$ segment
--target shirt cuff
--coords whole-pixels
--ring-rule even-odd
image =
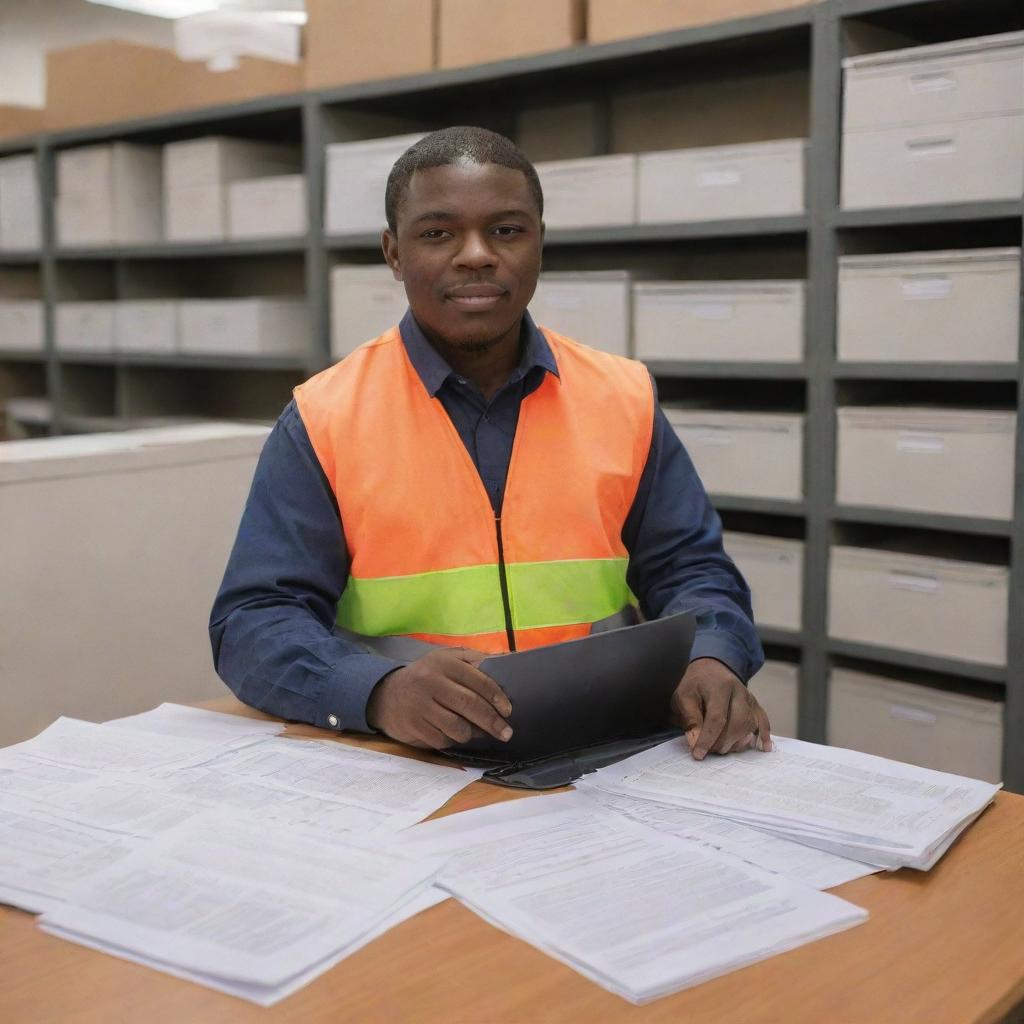
[[[698,631],[695,637],[691,649],[690,658],[691,662],[701,658],[712,658],[722,663],[728,668],[746,685],[750,676],[750,657],[741,641],[729,633],[719,630]]]
[[[366,709],[369,698],[377,684],[389,673],[408,663],[372,654],[354,654],[344,657],[344,676],[331,681],[323,690],[317,714],[317,726],[335,731],[348,730],[369,733],[377,733],[366,721]]]

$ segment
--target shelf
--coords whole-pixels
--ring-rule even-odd
[[[763,379],[790,380],[804,380],[807,376],[807,369],[803,363],[726,362],[654,360],[642,360],[654,376],[690,378]]]
[[[46,353],[41,351],[13,350],[0,348],[0,362],[36,362],[40,363],[45,362],[47,358]]]
[[[828,639],[827,648],[830,654],[843,656],[903,667],[923,670],[970,679],[1003,684],[1007,682],[1007,669],[1002,666],[992,666],[883,647],[833,639]]]
[[[1018,367],[1016,363],[927,363],[848,362],[835,364],[831,372],[836,380],[899,380],[984,382],[991,381],[1016,381],[1018,377]]]
[[[307,367],[304,357],[292,356],[231,355],[225,354],[195,355],[186,354],[114,353],[58,352],[58,362],[71,365],[91,365],[136,368],[257,370],[305,372]]]
[[[1008,521],[900,510],[858,506],[833,506],[829,511],[829,518],[835,521],[885,526],[916,528],[997,537],[1010,537],[1013,525]]]
[[[858,210],[834,210],[830,219],[832,226],[839,228],[860,228],[923,225],[971,221],[1000,220],[1020,220],[1024,214],[1024,200],[991,200],[974,202]]]
[[[37,142],[43,138],[42,134],[7,138],[0,140],[0,157],[9,156],[32,152],[35,148]]]
[[[262,255],[273,255],[285,253],[304,253],[306,249],[306,237],[297,238],[212,242],[182,243],[161,243],[152,245],[107,247],[57,248],[56,253],[57,260],[74,261],[161,260]]]
[[[774,627],[756,626],[762,644],[768,644],[793,647],[800,647],[804,642],[804,635],[802,631],[793,631]]]
[[[749,512],[774,515],[804,516],[805,512],[805,506],[804,502],[730,495],[711,494],[710,498],[713,505],[716,509],[734,512]]]
[[[0,251],[0,266],[8,265],[12,266],[33,265],[37,265],[41,263],[42,259],[41,253],[37,251],[28,252]]]

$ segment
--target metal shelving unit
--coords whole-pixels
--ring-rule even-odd
[[[138,381],[171,403],[192,384],[174,384],[178,376],[229,382],[234,373],[260,383],[265,399],[280,385],[282,405],[292,382],[330,363],[329,271],[333,259],[365,261],[380,247],[377,234],[336,237],[323,231],[326,144],[457,123],[478,123],[514,134],[517,113],[546,105],[585,102],[592,107],[592,155],[611,152],[611,104],[616,91],[665,88],[681,82],[713,81],[727,69],[797,69],[808,78],[810,152],[805,215],[549,232],[546,245],[564,262],[584,254],[607,262],[640,250],[674,255],[761,245],[799,253],[807,266],[806,355],[803,363],[649,362],[655,376],[682,388],[690,381],[709,382],[724,396],[732,385],[750,390],[760,381],[797,396],[806,418],[803,500],[796,502],[728,496],[713,499],[723,514],[804,538],[802,630],[760,629],[763,640],[800,663],[799,732],[803,738],[820,741],[826,737],[828,672],[836,659],[934,674],[941,683],[1001,687],[1005,697],[1004,777],[1008,788],[1024,792],[1024,415],[1017,415],[1016,518],[1013,523],[835,505],[836,410],[840,392],[873,387],[949,388],[957,384],[1016,392],[1016,409],[1024,413],[1024,330],[1017,364],[919,364],[839,363],[835,354],[838,259],[853,240],[893,236],[893,247],[911,250],[916,233],[938,225],[962,232],[983,229],[1021,242],[1024,200],[846,211],[839,204],[841,64],[856,30],[909,34],[922,43],[937,41],[943,25],[964,36],[1024,27],[1019,0],[826,0],[788,11],[491,64],[427,73],[0,143],[0,155],[35,153],[43,196],[53,197],[54,153],[61,148],[118,139],[155,143],[214,133],[302,139],[310,229],[306,238],[211,244],[56,250],[51,204],[43,204],[44,249],[40,254],[0,254],[0,267],[38,266],[44,294],[46,350],[41,354],[0,352],[0,367],[44,372],[55,430],[103,421],[65,403],[65,390],[96,380],[114,396],[124,396]],[[313,332],[306,358],[290,358],[59,354],[54,345],[54,310],[60,275],[75,265],[113,263],[118,276],[134,263],[272,257],[300,259]],[[829,552],[838,532],[874,529],[930,532],[1010,549],[1009,663],[994,667],[833,640],[827,634]]]

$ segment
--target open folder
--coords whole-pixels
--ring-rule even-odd
[[[522,788],[543,789],[565,785],[589,772],[680,734],[671,722],[670,699],[688,665],[695,627],[694,613],[684,612],[640,624],[590,635],[580,639],[485,659],[478,667],[500,685],[513,704],[509,722],[515,734],[506,744],[486,736],[443,752],[461,761],[483,767],[485,781]]]

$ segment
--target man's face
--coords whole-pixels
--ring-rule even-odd
[[[396,236],[386,230],[383,239],[385,255],[397,280],[404,282],[411,309],[427,335],[447,346],[466,351],[484,351],[518,330],[520,318],[533,295],[541,265],[543,226],[524,173],[496,164],[463,163],[415,171],[397,213]]]

